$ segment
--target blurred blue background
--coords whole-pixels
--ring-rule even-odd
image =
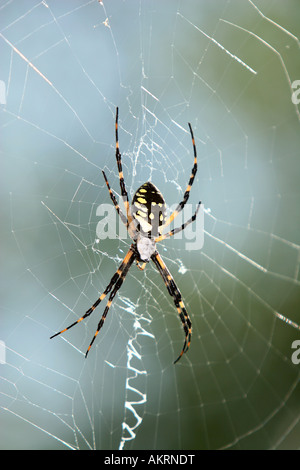
[[[121,442],[125,449],[246,449],[262,448],[291,449],[299,447],[299,365],[292,362],[292,341],[299,339],[300,192],[299,187],[299,103],[292,102],[293,82],[300,79],[299,29],[300,12],[297,0],[247,1],[114,1],[22,1],[0,2],[1,105],[1,269],[0,340],[5,342],[5,363],[0,364],[0,448],[5,449],[53,449],[78,448],[117,449]],[[81,316],[105,288],[129,247],[130,240],[97,240],[98,206],[111,202],[100,170],[105,169],[111,185],[119,194],[119,182],[115,159],[114,122],[116,105],[120,109],[119,134],[125,180],[131,198],[139,186],[149,179],[160,188],[169,207],[182,200],[193,162],[192,147],[187,123],[192,122],[198,151],[198,173],[189,198],[194,208],[200,199],[205,207],[203,249],[195,251],[185,249],[186,239],[165,240],[159,248],[182,293],[194,326],[191,349],[175,367],[173,363],[183,344],[183,331],[174,305],[153,265],[141,272],[133,266],[86,361],[83,357],[103,310],[100,306],[91,318],[52,342],[49,337]]]

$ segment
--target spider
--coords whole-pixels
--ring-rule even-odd
[[[197,171],[197,152],[191,124],[188,124],[192,140],[194,156],[194,163],[188,184],[182,200],[171,215],[166,219],[166,205],[163,197],[159,190],[150,182],[145,183],[137,189],[130,206],[123,175],[121,157],[119,149],[118,130],[118,108],[116,108],[115,130],[116,148],[116,158],[118,169],[121,192],[126,211],[126,216],[122,212],[112,191],[104,171],[102,171],[110,196],[118,214],[125,225],[133,242],[121,264],[104,291],[96,301],[86,312],[82,317],[61,331],[53,335],[51,339],[63,333],[79,323],[91,314],[105,297],[110,293],[108,301],[98,325],[97,329],[85,354],[86,358],[105,320],[114,298],[123,283],[128,272],[135,260],[139,270],[144,270],[146,264],[152,260],[162,277],[168,291],[174,302],[185,333],[185,340],[181,351],[174,364],[178,362],[182,356],[189,349],[191,341],[192,324],[187,312],[180,292],[173,278],[156,248],[157,243],[178,233],[195,220],[201,204],[200,200],[193,216],[179,227],[163,234],[163,230],[170,225],[184,207],[188,200],[190,191]]]

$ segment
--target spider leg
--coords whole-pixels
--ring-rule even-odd
[[[129,202],[128,195],[126,190],[124,178],[122,168],[121,154],[119,149],[118,130],[118,108],[117,106],[116,111],[115,129],[116,147],[116,159],[118,168],[119,176],[120,183],[121,193],[124,203],[126,210],[127,217],[128,221],[128,225],[132,223],[132,218],[130,212]]]
[[[134,253],[131,247],[123,261],[118,269],[111,279],[110,283],[108,285],[104,291],[101,295],[92,306],[88,309],[86,313],[76,321],[71,324],[67,327],[53,335],[49,338],[51,339],[63,333],[82,321],[92,313],[95,309],[111,290],[116,283],[118,282],[127,266],[129,262],[132,263],[131,259]]]
[[[189,219],[179,227],[173,229],[165,234],[158,237],[155,240],[156,243],[161,241],[174,235],[185,229],[189,224],[193,222],[196,218],[201,205],[201,201],[200,201],[197,206],[196,210],[192,217]]]
[[[98,324],[98,326],[93,338],[86,352],[85,358],[88,354],[99,332],[103,325],[113,300],[116,294],[122,285],[129,270],[135,258],[135,253],[131,248],[127,254],[128,258],[124,266],[119,278],[115,284],[108,301],[102,316]]]
[[[189,198],[189,194],[196,174],[197,172],[197,152],[194,137],[193,131],[190,123],[188,123],[188,124],[190,131],[192,140],[194,155],[194,163],[191,174],[188,184],[187,188],[184,194],[183,199],[178,205],[174,211],[169,217],[161,228],[162,229],[167,226],[171,224],[172,221],[176,218],[179,213],[183,209]]]
[[[179,316],[182,323],[185,334],[185,339],[183,347],[180,354],[174,362],[174,364],[180,360],[183,354],[183,353],[187,352],[190,346],[191,340],[192,326],[191,321],[188,315],[179,290],[175,283],[175,282],[165,264],[157,251],[150,257],[156,266],[162,277],[169,293],[173,298]]]
[[[138,268],[142,271],[144,270],[147,264],[145,261],[141,266],[139,261],[136,261],[136,264]]]
[[[120,208],[116,199],[111,189],[107,179],[106,175],[104,171],[102,171],[111,199],[115,207],[117,212],[125,226],[128,227],[128,221],[127,219]]]

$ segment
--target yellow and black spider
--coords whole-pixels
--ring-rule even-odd
[[[196,211],[190,219],[179,227],[162,235],[163,230],[173,221],[188,201],[189,195],[197,170],[197,153],[191,124],[188,122],[192,140],[194,155],[194,163],[188,185],[182,200],[171,215],[166,220],[166,207],[164,199],[159,190],[150,182],[144,183],[135,193],[130,207],[122,170],[121,155],[119,150],[118,131],[118,109],[117,107],[115,125],[116,147],[116,157],[119,174],[121,193],[124,202],[127,218],[122,212],[110,187],[104,171],[102,172],[112,201],[122,221],[125,225],[133,241],[127,254],[106,288],[102,294],[83,316],[63,330],[50,337],[52,338],[65,332],[89,316],[106,296],[111,292],[108,301],[93,338],[86,352],[86,357],[104,322],[115,295],[120,288],[134,260],[139,268],[143,270],[148,262],[152,260],[160,273],[170,295],[172,296],[185,332],[185,339],[183,347],[178,357],[174,362],[175,364],[189,348],[191,341],[192,324],[182,300],[181,294],[164,262],[156,249],[156,243],[168,238],[185,229],[185,227],[195,220],[202,202],[198,203]]]

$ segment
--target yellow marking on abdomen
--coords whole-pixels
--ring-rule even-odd
[[[147,203],[146,199],[142,198],[143,197],[139,197],[138,196],[137,201],[143,204],[146,204]]]
[[[140,216],[145,217],[143,218],[147,217],[147,213],[143,212],[140,210],[136,212],[138,213],[137,214]]]
[[[147,212],[147,208],[143,205],[139,203],[136,201],[135,203],[134,201],[134,206],[143,211]]]

